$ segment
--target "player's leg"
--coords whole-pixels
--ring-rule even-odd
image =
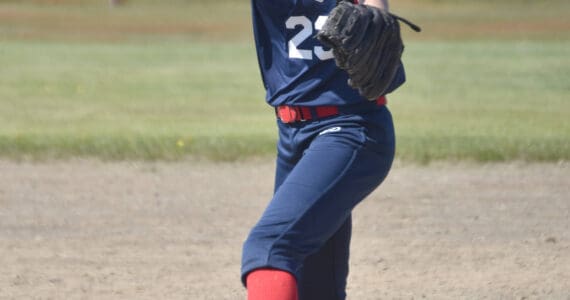
[[[383,130],[370,130],[357,123],[333,123],[329,125],[341,125],[341,130],[332,131],[316,138],[298,163],[279,188],[258,224],[254,227],[244,246],[242,272],[244,280],[251,271],[262,268],[273,268],[289,272],[299,278],[302,265],[308,256],[319,251],[343,224],[347,221],[354,206],[373,190],[384,179],[391,165],[394,150],[393,133],[390,120]]]
[[[271,268],[261,268],[255,270],[248,275],[246,279],[246,286],[248,290],[248,300],[272,300],[276,299],[283,300],[298,300],[298,295],[297,280],[291,273],[277,269]],[[302,155],[302,153],[292,153],[284,148],[288,148],[294,142],[289,139],[290,133],[287,127],[280,131],[280,142],[279,153],[276,162],[276,166],[274,186],[274,193],[275,193],[293,169],[295,165]]]
[[[333,236],[326,243],[318,252],[307,257],[305,260],[300,274],[298,286],[299,292],[299,299],[326,300],[344,299],[347,296],[345,290],[349,267],[349,251],[352,225],[350,217]]]
[[[350,244],[352,224],[350,217],[337,232],[327,242],[318,252],[307,257],[300,273],[299,284],[298,282],[300,299],[322,299],[326,300],[333,299],[343,299],[347,296],[345,291],[349,268],[349,260]],[[382,120],[379,127],[388,132],[388,137],[382,138],[378,138],[375,142],[379,144],[386,143],[391,144],[394,138],[389,136],[394,133],[388,111],[377,113],[389,115]],[[373,139],[377,134],[370,134]],[[385,148],[389,149],[390,145]]]
[[[345,142],[334,145],[328,144],[329,137],[325,142],[313,144],[278,190],[258,223],[252,230],[244,246],[243,267],[244,276],[254,269],[270,267],[286,271],[297,275],[306,257],[318,251],[347,220],[354,206],[373,190],[383,179],[387,173],[391,162],[391,157],[387,157],[366,148],[354,147],[350,138],[334,138]]]

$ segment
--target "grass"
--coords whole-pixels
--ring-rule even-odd
[[[400,137],[400,157],[417,160],[428,161],[434,159],[472,159],[480,161],[497,161],[517,159],[539,161],[569,160],[570,156],[570,103],[567,98],[570,93],[570,61],[564,56],[570,46],[570,41],[535,42],[531,41],[477,42],[425,42],[409,47],[406,57],[409,74],[409,84],[393,96],[396,100],[391,103]]]
[[[188,154],[204,155],[216,159],[234,159],[242,155],[268,153],[274,132],[271,109],[263,104],[263,95],[253,51],[249,44],[216,44],[193,42],[159,44],[100,44],[34,43],[25,41],[4,43],[0,63],[3,67],[0,72],[2,107],[0,114],[3,126],[0,130],[0,153],[10,157],[26,156],[37,157],[97,156],[110,159],[137,158],[145,159],[176,158]]]
[[[218,160],[231,160],[274,153],[276,133],[273,110],[263,103],[263,91],[252,44],[247,3],[225,0],[208,4],[175,0],[163,6],[150,1],[128,3],[123,9],[111,10],[100,2],[82,1],[72,4],[62,1],[51,1],[57,4],[48,5],[43,1],[0,1],[0,157],[15,159],[42,159],[78,157],[95,157],[103,159],[179,159],[189,155]],[[465,23],[449,14],[470,16],[478,27],[485,22],[476,13],[469,15],[469,7],[477,13],[492,6],[504,9],[506,5],[483,1],[476,6],[445,1],[420,2],[420,13],[412,9],[415,2],[409,0],[393,4],[393,8],[420,21],[427,33],[419,36],[407,34],[405,58],[409,82],[389,98],[397,129],[399,159],[426,162],[445,159],[485,161],[523,160],[532,161],[570,160],[570,82],[570,60],[566,57],[570,44],[563,9],[570,6],[561,0],[552,8],[546,4],[530,4],[504,15],[494,11],[488,16],[497,24],[515,24],[526,16],[533,16],[530,22],[535,30],[526,33],[512,29],[496,32],[483,39],[478,33],[457,38],[454,30],[446,30],[445,23],[465,28]],[[212,12],[220,12],[223,18],[212,18]]]

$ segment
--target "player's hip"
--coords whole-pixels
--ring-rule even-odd
[[[394,127],[391,114],[387,107],[383,106],[363,113],[343,114],[307,122],[285,123],[279,120],[277,121],[279,130],[278,153],[280,158],[293,164],[301,158],[304,152],[311,150],[316,150],[346,147],[357,150],[372,151],[386,158],[393,159],[395,147],[395,140]]]

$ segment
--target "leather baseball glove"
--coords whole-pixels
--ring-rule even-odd
[[[401,58],[404,47],[400,33],[399,21],[404,22],[417,32],[422,31],[419,27],[404,19],[376,7],[351,3],[347,1],[341,1],[331,12],[321,31],[317,34],[317,38],[325,45],[333,49],[333,53],[337,66],[348,73],[349,77],[348,85],[359,90],[360,94],[370,100],[374,100],[385,94],[395,75],[401,63]]]

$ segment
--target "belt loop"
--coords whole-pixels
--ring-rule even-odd
[[[298,121],[305,122],[306,120],[305,115],[304,117],[303,109],[301,107],[297,106],[295,106],[295,109],[297,113],[298,119]]]
[[[301,117],[300,121],[304,122],[305,121],[311,120],[313,117],[313,116],[309,107],[304,106],[300,106],[299,108],[300,116]]]

